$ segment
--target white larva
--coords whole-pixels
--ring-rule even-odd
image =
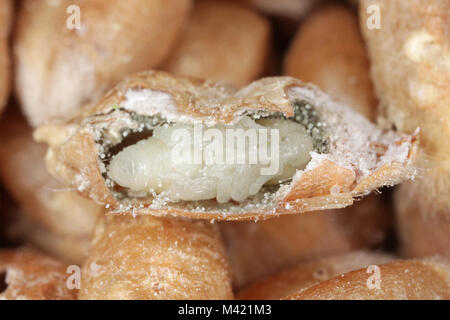
[[[179,124],[155,128],[152,137],[125,148],[112,159],[109,168],[109,176],[116,183],[133,191],[155,192],[162,195],[170,201],[190,201],[216,199],[220,204],[232,200],[240,202],[258,193],[264,185],[276,185],[279,181],[292,177],[297,170],[304,169],[310,159],[310,153],[313,149],[313,140],[302,125],[290,120],[276,119],[268,119],[254,120],[249,117],[245,117],[233,126],[216,125],[210,128],[202,126],[203,133],[209,129],[214,129],[223,135],[223,155],[227,153],[226,137],[227,129],[238,129],[249,130],[268,129],[268,135],[267,143],[263,144],[260,139],[251,149],[250,143],[246,143],[246,162],[242,164],[226,162],[224,157],[222,162],[206,163],[208,141],[198,140],[198,136],[194,135],[194,125]],[[190,139],[189,147],[193,155],[195,147],[202,146],[200,153],[201,163],[190,161],[181,164],[173,158],[173,150],[179,142],[171,140],[176,130],[182,130],[192,137],[196,137],[199,144],[195,145],[194,138]],[[249,152],[259,152],[260,147],[267,147],[270,157],[271,143],[279,143],[279,153],[276,159],[278,163],[278,170],[272,175],[261,175],[261,168],[268,167],[267,163],[248,164]],[[270,130],[278,130],[279,137],[278,141],[271,141]],[[237,148],[236,142],[233,148]]]

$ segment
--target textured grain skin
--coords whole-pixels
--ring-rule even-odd
[[[354,250],[373,249],[380,245],[385,239],[389,230],[392,226],[391,211],[378,195],[371,195],[365,199],[356,202],[349,208],[313,212],[294,215],[288,215],[257,222],[227,222],[220,225],[223,233],[233,273],[234,286],[240,289],[254,282],[298,263],[317,259],[321,257],[343,254]]]
[[[35,126],[51,120],[66,119],[75,114],[82,104],[97,100],[108,89],[130,73],[155,67],[165,59],[180,32],[189,14],[192,0],[133,0],[129,1],[111,0],[78,0],[76,4],[80,9],[80,29],[68,29],[66,23],[71,16],[66,10],[75,3],[70,0],[55,1],[37,0],[28,0],[23,2],[19,12],[14,42],[16,73],[16,90],[24,111],[30,123]]]
[[[76,236],[64,235],[43,225],[32,218],[27,211],[15,208],[17,209],[11,213],[14,215],[9,223],[6,227],[6,236],[8,240],[22,244],[28,247],[34,248],[62,262],[69,264],[81,265],[88,255],[91,241],[91,235]],[[89,233],[83,230],[87,234]]]
[[[369,72],[369,63],[358,23],[358,19],[351,9],[342,5],[330,4],[319,8],[308,16],[297,32],[284,59],[284,74],[298,78],[306,82],[311,82],[319,86],[322,90],[344,102],[371,120],[375,121],[377,104]]]
[[[406,260],[380,265],[380,289],[367,287],[367,281],[373,275],[367,272],[366,268],[346,273],[329,280],[323,282],[297,294],[286,297],[286,299],[311,300],[384,300],[433,300],[442,299],[446,300],[450,299],[450,271],[448,261]]]
[[[271,0],[243,0],[255,6],[263,12],[274,15],[279,16],[286,17],[292,19],[297,19],[301,18],[306,15],[309,11],[319,0],[279,0],[275,1]]]
[[[392,261],[395,258],[386,254],[362,251],[358,251],[342,255],[328,257],[322,258],[308,262],[301,263],[293,267],[271,276],[248,287],[241,291],[237,296],[239,299],[252,300],[257,300],[261,299],[265,300],[280,299],[307,289],[321,282],[348,272],[372,265],[376,265]]]
[[[398,228],[401,241],[401,250],[403,255],[407,257],[426,257],[438,254],[450,257],[450,198],[449,194],[450,186],[450,169],[447,162],[436,162],[433,164],[428,163],[426,170],[416,181],[406,183],[397,189],[395,195],[396,219],[398,222]]]
[[[47,157],[49,170],[85,196],[108,205],[114,210],[138,208],[142,212],[158,215],[169,213],[175,215],[212,219],[246,219],[265,218],[276,215],[344,207],[353,203],[353,197],[364,195],[384,185],[393,185],[414,175],[413,161],[417,142],[415,136],[398,136],[391,132],[382,132],[362,116],[345,106],[337,103],[312,85],[305,85],[299,80],[289,77],[277,77],[260,79],[238,90],[212,82],[184,77],[175,77],[163,72],[142,72],[126,79],[112,90],[97,104],[84,108],[78,117],[63,125],[42,126],[35,133],[35,138],[51,145]],[[316,153],[304,171],[297,171],[291,183],[283,186],[274,194],[273,199],[265,206],[256,206],[248,201],[225,208],[210,201],[197,210],[188,208],[186,202],[172,203],[155,207],[154,198],[117,199],[107,186],[103,176],[100,155],[102,146],[99,129],[117,130],[138,124],[130,118],[130,111],[143,116],[160,115],[175,122],[179,121],[189,123],[199,120],[209,124],[232,122],[245,112],[281,112],[288,117],[293,116],[295,103],[299,100],[309,102],[318,112],[328,131],[330,150],[326,155]],[[134,94],[143,94],[136,100],[129,96]]]
[[[5,249],[0,252],[0,274],[6,273],[5,282],[7,286],[5,290],[0,293],[0,300],[72,300],[76,299],[77,291],[68,289],[66,285],[68,274],[66,274],[66,266],[57,261],[30,250],[26,249],[8,250]]]
[[[281,217],[257,223],[233,223],[224,225],[223,229],[234,276],[234,285],[239,288],[301,261],[316,259],[321,256],[336,255],[359,249],[371,249],[383,242],[391,225],[391,211],[376,195],[353,204],[350,208]],[[357,16],[343,5],[328,4],[318,8],[305,18],[292,42],[284,60],[284,73],[308,82],[312,82],[364,115],[373,121],[376,114],[376,103],[369,73],[369,65],[358,24]],[[351,181],[352,176],[340,174],[341,186]],[[304,194],[312,192],[314,185],[306,184],[301,188]],[[340,170],[336,168],[332,174],[326,175],[326,179],[338,174]]]
[[[450,56],[449,17],[450,3],[446,0],[422,0],[400,1],[363,0],[360,6],[360,16],[362,31],[367,41],[372,67],[372,76],[380,102],[380,114],[383,120],[382,124],[395,127],[402,132],[413,132],[417,126],[421,128],[421,140],[419,152],[420,157],[418,162],[422,169],[417,180],[403,185],[399,189],[395,197],[400,234],[404,254],[410,257],[427,256],[438,254],[450,256],[450,143]],[[381,30],[370,30],[365,27],[368,16],[366,12],[369,5],[378,5],[381,10]]]
[[[238,85],[244,85],[258,78],[264,72],[266,59],[268,55],[270,40],[270,25],[267,19],[253,10],[229,1],[211,1],[206,0],[197,2],[177,45],[173,50],[169,58],[163,65],[162,69],[175,74],[190,76],[217,81],[224,81]]]
[[[87,199],[83,198],[73,191],[69,190],[48,173],[44,159],[46,150],[45,145],[37,143],[32,139],[32,130],[27,124],[24,118],[12,110],[7,110],[0,122],[0,179],[3,185],[11,194],[21,207],[21,211],[27,218],[17,218],[18,228],[19,237],[26,242],[35,244],[42,249],[53,253],[64,260],[79,262],[80,256],[77,250],[53,250],[66,242],[84,242],[90,239],[97,218],[102,211],[102,207]]]
[[[149,216],[115,215],[106,215],[97,227],[89,256],[82,269],[82,286],[79,298],[84,299],[192,299],[232,299],[231,282],[228,263],[225,258],[224,248],[215,225],[198,221],[181,220]]]
[[[6,104],[9,95],[11,84],[11,80],[9,40],[9,36],[10,26],[12,22],[13,10],[13,2],[10,0],[2,0],[0,3],[0,114],[1,114]]]

